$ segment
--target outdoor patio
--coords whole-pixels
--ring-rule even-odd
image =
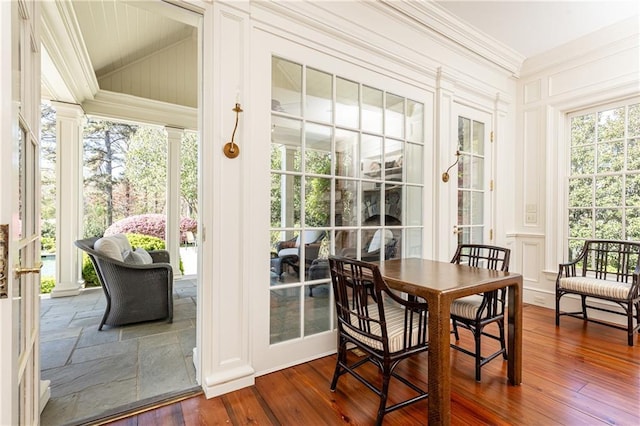
[[[63,425],[87,423],[90,419],[165,397],[197,388],[192,351],[196,344],[196,298],[197,292],[195,279],[174,280],[174,313],[173,324],[159,321],[120,327],[105,326],[101,332],[97,330],[106,302],[101,288],[86,289],[79,296],[59,298],[41,297],[41,379],[51,381],[51,398],[41,414],[41,425]]]

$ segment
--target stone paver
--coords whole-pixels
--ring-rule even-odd
[[[192,357],[195,344],[196,304],[196,280],[182,279],[174,281],[174,323],[160,321],[117,327],[104,327],[102,331],[97,331],[106,303],[102,289],[88,289],[77,296],[60,298],[42,297],[41,302],[41,375],[43,380],[51,380],[51,398],[41,414],[41,424],[51,426],[82,423],[86,420],[131,404],[144,399],[158,397],[165,393],[187,390],[196,386],[195,373]]]

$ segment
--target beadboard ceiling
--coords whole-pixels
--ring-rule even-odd
[[[43,3],[44,37],[43,68],[43,97],[68,102],[82,103],[95,97],[105,83],[118,80],[120,71],[134,66],[157,54],[176,46],[189,40],[193,45],[197,44],[197,15],[159,0],[56,0]],[[534,1],[506,0],[496,1],[412,0],[396,1],[380,0],[391,7],[402,3],[420,12],[436,7],[446,19],[454,19],[461,23],[460,27],[475,31],[517,53],[516,57],[529,58],[601,28],[639,14],[640,0],[579,1]],[[185,68],[172,73],[186,73],[185,81],[198,74]],[[156,72],[147,73],[145,78],[152,79],[164,72],[164,67],[159,67]],[[197,105],[197,99],[179,101],[185,108]],[[197,60],[188,65],[195,70]],[[161,96],[156,96],[156,100],[167,101]],[[315,0],[326,1],[326,7],[330,7],[330,0]],[[108,91],[119,92],[113,86]],[[139,80],[132,79],[132,84]]]

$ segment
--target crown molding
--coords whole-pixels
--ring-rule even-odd
[[[462,47],[466,50],[508,71],[515,77],[519,77],[522,65],[526,57],[500,42],[461,21],[452,14],[431,0],[379,0],[389,8],[403,15],[407,22],[427,28],[437,34]]]
[[[98,92],[99,87],[71,2],[56,0],[58,1],[43,2],[41,7],[42,27],[41,40],[49,55],[52,63],[58,71],[59,75],[46,81],[61,83],[60,78],[66,86],[64,89],[51,87],[46,88],[53,95],[57,93],[71,93],[74,103],[80,103],[91,98]]]

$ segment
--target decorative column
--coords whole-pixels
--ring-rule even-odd
[[[51,297],[60,297],[78,295],[84,283],[82,276],[82,252],[74,246],[74,241],[82,237],[83,199],[83,178],[82,172],[83,156],[82,139],[84,111],[79,105],[56,102],[51,102],[56,110],[56,180],[58,190],[56,196],[56,271],[55,286],[51,293]]]
[[[167,174],[167,187],[166,232],[165,236],[166,242],[166,249],[169,251],[174,277],[180,277],[182,274],[179,268],[180,258],[180,196],[181,144],[184,129],[166,126],[165,129],[167,133],[168,139]]]

